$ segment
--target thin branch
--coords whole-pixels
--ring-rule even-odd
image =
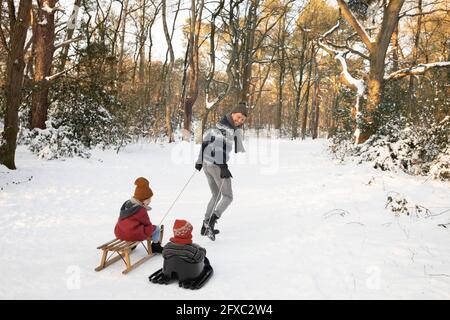
[[[405,13],[399,16],[399,18],[407,17],[411,17],[422,16],[435,13],[437,12],[441,12],[448,13],[448,10],[444,9],[437,9],[426,12],[417,13],[411,14],[407,14]]]
[[[347,45],[339,45],[332,43],[328,41],[327,40],[327,44],[332,46],[333,47],[340,49],[344,49],[363,58],[363,59],[370,60],[369,56],[366,55],[361,52],[354,49]]]

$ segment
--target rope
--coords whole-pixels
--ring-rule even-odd
[[[162,223],[165,219],[177,201],[180,197],[182,193],[183,193],[187,186],[195,175],[197,171],[195,168],[194,172],[188,180],[182,189],[179,193],[175,200],[174,200],[164,216],[163,217],[158,225],[160,227]]]

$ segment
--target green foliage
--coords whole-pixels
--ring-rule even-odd
[[[53,120],[53,126],[56,128],[63,126],[70,128],[72,131],[75,139],[79,141],[88,148],[96,146],[100,146],[104,147],[117,145],[125,133],[123,125],[115,118],[114,114],[120,110],[121,106],[117,99],[103,87],[94,82],[80,82],[75,79],[65,78],[56,84],[53,89],[53,103],[49,111],[49,115]]]

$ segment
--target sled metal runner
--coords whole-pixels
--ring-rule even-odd
[[[152,251],[151,245],[153,241],[150,239],[142,241],[127,241],[121,240],[116,238],[96,248],[102,251],[102,255],[100,265],[94,270],[98,272],[102,270],[114,263],[121,260],[125,263],[126,268],[121,274],[126,274],[136,268],[155,255]],[[135,263],[131,263],[130,255],[134,248],[140,244],[143,246],[147,254]],[[161,225],[160,242],[161,244],[163,237],[164,227],[165,226]]]
[[[192,263],[186,262],[177,257],[165,259],[163,267],[149,276],[149,281],[156,284],[166,285],[169,284],[175,280],[178,280],[179,287],[194,290],[202,288],[204,285],[210,278],[213,274],[213,269],[206,257],[204,261],[197,263]]]

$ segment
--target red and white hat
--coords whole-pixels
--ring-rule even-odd
[[[173,227],[174,237],[170,238],[170,241],[179,244],[191,244],[192,242],[192,234],[193,228],[192,224],[185,220],[180,220],[176,219]]]

